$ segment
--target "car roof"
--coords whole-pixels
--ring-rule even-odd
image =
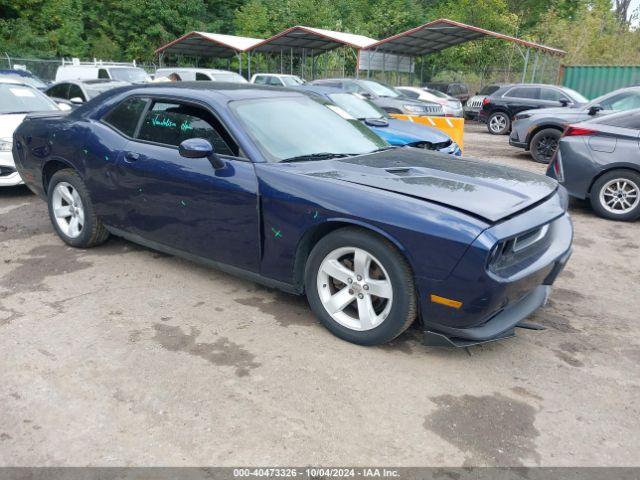
[[[261,76],[261,75],[265,76],[284,77],[298,77],[298,75],[294,74],[290,74],[272,73],[256,73],[258,74],[254,74],[254,76]]]
[[[293,89],[282,88],[278,87],[257,85],[249,83],[217,82],[189,81],[176,82],[151,83],[136,85],[127,88],[125,91],[145,93],[149,94],[158,93],[170,94],[174,91],[185,91],[202,98],[219,98],[223,97],[233,100],[237,100],[251,98],[261,98],[295,96],[303,96],[304,94]]]
[[[30,72],[26,70],[12,69],[0,69],[0,75],[5,74],[9,74],[22,76],[27,77],[34,77],[34,75]]]
[[[15,85],[20,85],[29,86],[25,84],[16,80],[8,78],[0,78],[0,83]]]

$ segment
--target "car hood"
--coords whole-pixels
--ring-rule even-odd
[[[13,133],[16,129],[22,122],[26,115],[27,114],[0,114],[0,138],[12,138]]]
[[[408,145],[418,142],[443,143],[449,141],[450,137],[444,133],[436,129],[417,123],[391,118],[387,118],[388,126],[385,127],[369,126],[375,133],[393,145]]]
[[[368,155],[321,161],[278,164],[291,172],[330,180],[360,185],[421,199],[453,208],[492,222],[496,222],[548,198],[557,188],[557,182],[547,177],[514,168],[468,159],[451,159],[450,155],[411,148],[397,148]]]

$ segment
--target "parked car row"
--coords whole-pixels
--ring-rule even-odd
[[[595,213],[607,219],[629,221],[640,219],[640,87],[621,88],[589,101],[573,89],[543,84],[508,84],[487,86],[477,117],[486,123],[489,133],[497,135],[509,134],[509,145],[529,151],[534,161],[549,165],[547,175],[557,180],[566,187],[570,195],[581,200],[589,200]],[[477,108],[478,98],[472,98],[466,109]]]

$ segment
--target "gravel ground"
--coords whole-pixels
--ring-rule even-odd
[[[496,465],[637,465],[640,457],[640,357],[638,324],[640,272],[639,225],[615,223],[596,218],[584,204],[574,204],[575,252],[555,287],[550,304],[532,318],[547,327],[546,332],[521,331],[515,339],[462,350],[423,347],[416,330],[410,330],[391,345],[369,349],[339,341],[317,323],[303,300],[113,238],[101,248],[86,251],[68,248],[53,234],[44,204],[24,189],[2,189],[0,199],[0,465],[107,465],[372,465],[423,466]],[[490,136],[482,125],[467,126],[466,154],[543,173],[544,168],[507,144],[507,138]]]

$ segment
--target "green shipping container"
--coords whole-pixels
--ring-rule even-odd
[[[592,99],[616,89],[636,85],[640,85],[640,66],[561,66],[561,79],[560,83],[564,86],[571,88],[579,92],[589,99]]]

